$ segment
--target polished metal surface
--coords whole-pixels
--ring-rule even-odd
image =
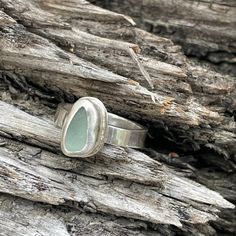
[[[86,157],[91,156],[95,154],[103,147],[104,143],[107,143],[124,147],[143,148],[147,132],[146,128],[134,122],[127,119],[111,113],[108,113],[105,107],[102,102],[98,99],[93,97],[85,97],[78,100],[74,105],[68,104],[59,104],[55,117],[55,121],[56,125],[62,128],[62,136],[61,147],[64,154],[68,156],[77,157]],[[71,152],[65,148],[65,136],[68,127],[75,114],[82,106],[86,110],[89,127],[88,126],[87,135],[88,135],[87,142],[83,150],[76,152]]]
[[[141,148],[143,148],[147,132],[147,129],[140,125],[127,119],[111,113],[108,113],[108,136],[106,142],[107,143],[124,147]]]

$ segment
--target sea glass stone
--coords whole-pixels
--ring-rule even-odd
[[[86,111],[84,107],[81,107],[75,114],[70,123],[67,129],[65,136],[65,147],[67,151],[72,152],[77,152],[82,150],[85,146],[87,142],[88,130],[88,122],[87,115]]]

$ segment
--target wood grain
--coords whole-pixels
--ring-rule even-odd
[[[130,17],[103,9],[81,0],[58,1],[54,0],[41,1],[37,0],[0,0],[0,158],[0,190],[3,194],[0,198],[0,228],[4,235],[14,235],[12,227],[17,227],[21,234],[34,235],[36,231],[41,235],[49,235],[53,232],[61,231],[59,235],[120,235],[124,234],[133,235],[215,235],[219,228],[227,233],[233,232],[234,228],[235,180],[235,163],[236,143],[234,114],[235,106],[235,77],[215,71],[210,67],[189,60],[171,40],[147,32],[136,27],[134,21]],[[75,102],[78,97],[95,96],[102,100],[109,111],[139,122],[149,127],[150,142],[145,150],[139,151],[106,145],[96,156],[88,159],[66,158],[60,151],[60,130],[53,125],[53,117],[58,102]],[[6,213],[14,204],[18,207],[11,214]],[[36,214],[37,222],[30,220]],[[94,220],[97,226],[90,226]],[[84,227],[86,221],[91,223]],[[7,222],[3,217],[7,215]],[[152,83],[154,88],[150,89]]]

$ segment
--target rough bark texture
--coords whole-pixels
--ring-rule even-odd
[[[4,193],[0,198],[0,235],[92,235],[212,235],[224,233],[234,233],[236,216],[234,209],[236,188],[235,183],[236,140],[234,115],[235,105],[235,78],[229,75],[220,74],[209,67],[190,61],[182,54],[181,49],[168,39],[153,35],[135,27],[132,19],[124,15],[108,11],[81,0],[55,1],[25,0],[0,0],[0,112],[0,192]],[[102,151],[92,158],[68,158],[63,156],[59,150],[60,130],[55,127],[52,120],[57,104],[62,101],[73,102],[79,97],[90,95],[97,97],[103,101],[108,110],[147,125],[150,131],[147,147],[143,152],[106,145]]]
[[[170,38],[175,42],[182,45],[184,50],[187,55],[194,56],[212,62],[210,63],[218,64],[220,70],[225,70],[235,75],[236,75],[236,68],[235,70],[236,60],[236,3],[234,0],[227,0],[223,1],[215,0],[180,0],[176,1],[168,0],[112,0],[108,1],[98,0],[90,0],[93,2],[111,10],[124,13],[132,17],[139,26],[150,32]]]

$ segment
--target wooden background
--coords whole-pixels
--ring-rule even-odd
[[[0,222],[0,236],[26,236],[108,235],[234,235],[236,231],[236,213],[234,206],[236,199],[236,137],[235,130],[236,92],[235,69],[236,37],[235,24],[236,6],[233,0],[194,1],[128,0],[97,1],[71,0],[0,0]],[[107,145],[93,158],[70,158],[63,156],[60,150],[60,130],[52,123],[55,110],[59,102],[74,102],[82,96],[93,96],[99,98],[110,111],[146,125],[149,129],[147,148],[141,151]]]

